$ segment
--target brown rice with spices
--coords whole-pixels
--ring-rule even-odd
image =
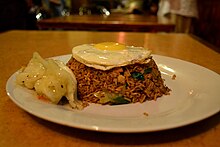
[[[164,81],[161,76],[161,74],[157,66],[151,56],[147,59],[150,60],[148,63],[138,64],[134,64],[121,67],[116,67],[112,69],[105,71],[89,67],[79,62],[72,57],[66,65],[72,70],[76,77],[78,83],[77,84],[78,98],[85,102],[97,103],[106,104],[113,104],[111,100],[107,99],[106,101],[106,96],[113,97],[119,97],[124,99],[117,99],[121,102],[132,103],[140,102],[141,103],[147,100],[155,100],[163,95],[168,95],[170,90],[165,84],[164,86]]]

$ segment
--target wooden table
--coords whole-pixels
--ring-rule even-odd
[[[114,41],[124,43],[129,45],[142,46],[150,48],[154,54],[158,54],[177,58],[192,62],[206,67],[220,74],[220,54],[208,47],[202,44],[188,35],[184,34],[161,34],[139,33],[109,32],[63,31],[12,31],[0,34],[0,54],[1,58],[0,67],[1,67],[0,78],[0,146],[5,147],[13,147],[11,146],[22,147],[31,146],[35,147],[54,146],[99,146],[103,147],[112,146],[157,146],[155,147],[164,146],[188,146],[192,147],[197,146],[210,146],[215,147],[219,146],[220,130],[220,113],[197,123],[183,127],[159,132],[128,134],[120,134],[96,132],[77,129],[56,124],[33,116],[16,106],[9,98],[6,93],[5,88],[6,82],[9,77],[23,65],[26,65],[32,56],[33,51],[37,51],[44,57],[58,56],[59,55],[70,54],[73,46],[85,43],[94,43],[106,41]]]
[[[58,17],[47,19],[40,20],[38,23],[39,28],[42,29],[55,29],[74,30],[80,30],[111,31],[126,31],[147,32],[170,32],[174,31],[175,25],[169,19],[162,17],[153,16],[145,15],[123,14],[112,14],[109,16],[105,17],[101,15],[73,15],[62,17]]]

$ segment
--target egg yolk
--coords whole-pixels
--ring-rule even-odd
[[[94,45],[95,48],[102,50],[114,50],[112,51],[117,50],[123,50],[127,47],[123,44],[114,42],[102,42],[104,43],[99,43]]]

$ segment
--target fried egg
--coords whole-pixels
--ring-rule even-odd
[[[139,63],[146,62],[146,59],[150,56],[151,52],[151,51],[142,47],[128,46],[125,45],[120,43],[112,42],[101,42],[103,43],[93,44],[85,44],[77,46],[72,49],[72,53],[73,57],[74,58],[78,61],[90,67],[91,67],[102,70],[108,70],[112,68],[121,66],[125,66],[129,64]]]

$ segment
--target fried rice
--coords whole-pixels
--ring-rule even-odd
[[[77,80],[77,92],[78,98],[84,102],[104,104],[108,104],[112,105],[115,104],[134,103],[138,102],[142,103],[148,100],[155,100],[163,95],[169,95],[170,89],[164,84],[164,80],[162,79],[161,74],[154,60],[150,56],[147,60],[150,62],[140,64],[140,63],[133,64],[120,67],[116,67],[112,69],[104,71],[90,67],[88,67],[85,65],[72,58],[68,61],[67,65],[72,71],[75,75]]]

